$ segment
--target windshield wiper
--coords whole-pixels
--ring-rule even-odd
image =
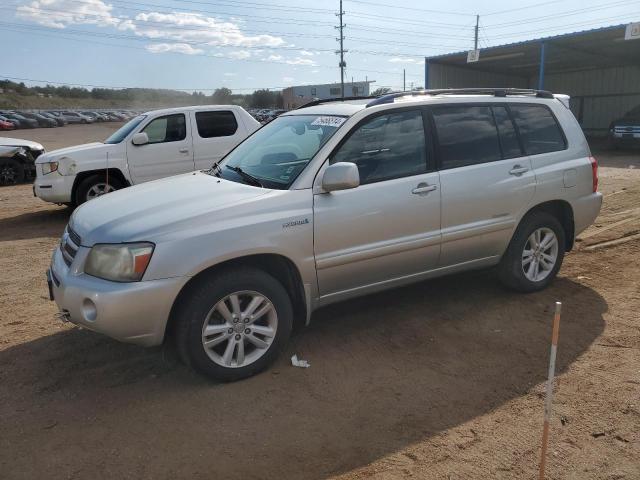
[[[263,187],[263,186],[259,179],[244,171],[242,168],[228,165],[224,165],[229,169],[233,171],[243,178],[247,183],[254,186]]]

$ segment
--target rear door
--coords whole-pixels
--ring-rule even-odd
[[[433,269],[437,266],[440,247],[440,192],[438,175],[428,157],[428,143],[425,133],[422,110],[418,109],[391,110],[364,120],[337,149],[330,159],[330,163],[351,162],[357,164],[360,175],[360,184],[357,188],[314,195],[314,245],[320,293],[322,297],[370,291]]]
[[[219,160],[246,137],[246,130],[241,119],[237,117],[233,110],[225,109],[214,109],[191,112],[192,122],[195,126],[193,131],[194,147],[194,160],[196,169],[205,169],[210,167]]]
[[[517,220],[527,207],[535,192],[536,180],[529,157],[524,154],[508,109],[504,104],[452,104],[430,107],[436,135],[438,164],[440,172],[442,207],[442,236],[441,265],[448,266],[498,257],[503,253],[510,239]]]
[[[146,133],[149,138],[149,143],[144,145],[133,145],[130,140],[127,145],[127,156],[130,174],[135,184],[182,173],[190,172],[195,169],[193,157],[192,143],[189,126],[189,117],[182,113],[176,113],[156,117],[150,120],[137,131]]]

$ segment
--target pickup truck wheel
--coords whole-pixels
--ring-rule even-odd
[[[100,196],[117,190],[123,187],[122,183],[118,179],[111,176],[107,179],[106,175],[92,175],[82,180],[78,186],[76,194],[76,204],[79,205]]]
[[[240,268],[220,272],[204,279],[193,286],[186,296],[182,298],[176,313],[178,321],[176,333],[177,346],[183,361],[202,374],[219,381],[234,381],[251,376],[263,370],[274,361],[288,340],[292,329],[293,309],[287,292],[278,281],[263,271],[249,268]]]
[[[12,185],[20,183],[24,181],[25,177],[25,173],[23,165],[19,162],[13,159],[8,159],[0,161],[0,185]]]
[[[547,212],[534,212],[523,219],[516,231],[506,252],[502,259],[498,270],[500,279],[504,285],[511,289],[526,293],[541,290],[548,286],[555,277],[561,266],[565,252],[565,232],[557,218]]]

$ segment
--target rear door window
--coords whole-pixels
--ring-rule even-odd
[[[552,113],[547,107],[540,105],[526,105],[512,104],[509,106],[519,131],[526,154],[532,155],[562,150],[566,149],[566,142],[561,129]]]
[[[493,106],[494,116],[498,130],[500,142],[502,150],[503,158],[507,159],[521,156],[522,154],[515,128],[507,110],[506,107],[498,106]]]
[[[238,128],[238,124],[234,114],[230,111],[204,111],[195,113],[198,133],[201,138],[209,138],[231,136],[235,134]]]
[[[331,163],[342,162],[352,162],[358,166],[361,184],[367,184],[397,178],[421,174],[427,171],[425,138],[422,114],[420,110],[410,110],[376,116],[360,125],[351,135],[332,158]]]
[[[432,112],[438,140],[439,155],[442,169],[448,169],[495,161],[502,158],[497,129],[490,106],[471,106],[467,105],[451,106],[433,107]]]

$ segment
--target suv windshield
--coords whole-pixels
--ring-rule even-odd
[[[347,117],[319,115],[292,115],[279,117],[250,136],[228,155],[220,164],[220,169],[212,172],[226,179],[238,182],[260,185],[266,188],[287,189],[304,169],[318,151],[345,121]]]
[[[115,144],[120,143],[123,139],[127,137],[131,131],[137,127],[146,117],[145,115],[141,115],[132,119],[115,132],[109,137],[105,140],[104,144]]]

